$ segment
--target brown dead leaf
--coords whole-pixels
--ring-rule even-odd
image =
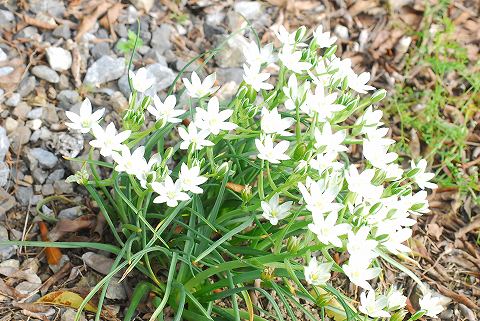
[[[69,220],[67,219],[58,221],[56,225],[50,232],[48,235],[49,239],[53,242],[58,240],[63,237],[67,233],[76,232],[83,229],[88,229],[93,227],[95,223],[95,217],[92,215],[84,215],[74,220]]]
[[[245,186],[243,185],[236,184],[231,182],[227,182],[226,187],[227,188],[235,192],[240,193],[244,190],[245,190]]]
[[[456,233],[455,232],[455,237],[459,239],[463,239],[466,235],[467,234],[473,231],[480,229],[480,216],[477,216],[476,219],[475,219],[466,226],[462,228]]]
[[[83,19],[77,31],[77,35],[75,37],[75,41],[78,42],[84,34],[90,30],[95,24],[100,17],[107,12],[107,11],[113,4],[109,2],[103,2],[98,6],[92,14],[85,17]]]
[[[52,247],[49,247],[45,248],[45,253],[47,260],[48,264],[50,264],[55,265],[59,263],[62,256],[62,254],[59,248]],[[42,241],[46,242],[50,241],[48,237],[48,230],[46,225],[43,221],[39,221],[38,223],[40,231]]]
[[[0,64],[0,67],[7,66],[7,65],[12,67],[15,69],[7,75],[0,77],[0,88],[3,88],[6,92],[10,92],[14,91],[22,79],[25,70],[25,66],[22,59],[18,58],[15,58],[9,61],[7,60],[5,64]]]
[[[41,304],[31,303],[12,302],[12,306],[26,310],[36,313],[43,313],[48,311],[49,309],[50,311],[50,307]]]
[[[435,285],[440,293],[450,298],[459,303],[463,304],[468,307],[475,310],[478,310],[479,308],[474,302],[464,295],[460,293],[457,293],[447,288],[440,284],[436,283]]]
[[[368,0],[361,0],[359,1],[355,1],[353,5],[348,9],[348,11],[352,17],[353,17],[361,13],[369,10],[378,6],[378,4],[376,1]]]
[[[427,230],[427,234],[433,236],[438,242],[440,239],[441,234],[442,236],[443,231],[443,227],[442,227],[435,223],[430,223],[432,224],[428,224],[426,228]]]
[[[19,292],[14,288],[8,285],[1,279],[0,280],[0,294],[16,299],[22,299],[28,296],[27,294],[23,294]]]
[[[29,25],[34,26],[43,29],[52,30],[59,26],[55,23],[51,23],[34,18],[29,16],[25,14],[24,13],[22,17],[24,21],[27,25]]]
[[[115,42],[118,39],[114,30],[114,25],[120,15],[122,10],[125,6],[121,3],[116,3],[111,7],[109,8],[106,15],[100,20],[100,24],[106,29],[109,29],[112,38]]]
[[[72,263],[68,262],[67,262],[57,272],[46,280],[43,284],[39,290],[42,295],[43,295],[48,291],[51,286],[55,284],[60,280],[68,275],[73,267]]]
[[[58,306],[68,307],[78,309],[84,298],[78,294],[70,291],[59,290],[59,291],[52,292],[42,297],[35,302],[37,303]],[[88,302],[84,310],[91,312],[96,312],[97,308],[93,305]]]

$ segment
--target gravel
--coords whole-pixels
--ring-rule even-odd
[[[39,65],[32,68],[31,72],[36,76],[39,78],[43,79],[51,83],[58,83],[60,80],[58,73],[52,69],[48,67],[43,65]]]
[[[86,75],[84,79],[84,84],[88,84],[98,86],[104,83],[115,80],[119,78],[124,74],[126,66],[125,65],[125,57],[117,58],[109,56],[103,56],[92,64],[88,69]]]
[[[60,47],[50,47],[46,49],[46,53],[47,59],[51,68],[54,70],[59,71],[63,71],[67,70],[71,67],[72,63],[72,57],[70,52]]]
[[[7,135],[6,129],[2,127],[0,127],[0,162],[3,162],[5,159],[6,153],[7,153],[10,146],[10,141]]]
[[[32,148],[34,149],[30,149],[27,153],[27,157],[30,159],[36,160],[37,161],[39,166],[43,168],[50,169],[56,166],[58,162],[58,158],[52,153],[42,148]]]
[[[6,260],[11,258],[15,253],[17,248],[17,246],[13,245],[10,245],[6,246],[0,246],[0,262],[2,262]],[[8,231],[7,230],[4,226],[0,225],[0,241],[9,241]]]

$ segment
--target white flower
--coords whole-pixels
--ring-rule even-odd
[[[243,65],[244,73],[243,78],[246,83],[250,85],[257,92],[263,89],[266,90],[274,89],[274,85],[264,82],[270,77],[270,73],[264,73],[260,72],[260,65],[255,65],[249,66],[246,64]]]
[[[281,141],[274,146],[273,140],[270,135],[266,135],[263,140],[255,139],[255,144],[259,152],[257,156],[261,159],[266,160],[272,163],[276,164],[283,160],[287,160],[291,158],[287,155],[285,153],[289,146],[289,141]]]
[[[330,36],[330,32],[323,32],[323,26],[321,25],[316,28],[317,29],[313,32],[313,36],[315,40],[315,41],[320,48],[328,48],[332,46],[336,41],[337,37],[333,36],[333,37]]]
[[[338,94],[334,93],[326,95],[325,90],[322,86],[317,86],[314,94],[308,96],[307,103],[310,111],[318,114],[318,121],[323,122],[329,119],[331,119],[334,114],[335,113],[342,110],[346,108],[346,106],[339,104],[334,103],[337,98]]]
[[[278,28],[273,30],[276,36],[283,45],[285,45],[289,46],[295,44],[295,36],[296,32],[290,33],[289,33],[283,25],[280,25]]]
[[[354,234],[351,230],[348,234],[347,249],[351,256],[355,255],[359,256],[363,256],[366,258],[372,258],[376,255],[374,251],[378,243],[377,241],[372,239],[368,239],[370,228],[367,226],[363,226]]]
[[[314,233],[315,233],[319,241],[323,244],[327,245],[331,244],[336,247],[341,247],[342,243],[339,236],[346,234],[350,230],[350,226],[346,223],[336,224],[338,217],[337,211],[333,211],[328,214],[329,215],[325,218],[323,214],[312,214],[313,222],[307,226]]]
[[[352,64],[351,59],[348,58],[343,60],[337,57],[334,57],[328,65],[328,70],[333,72],[334,71],[335,71],[333,75],[330,77],[332,77],[334,81],[341,80],[345,79],[344,78],[349,76],[354,73],[351,67]]]
[[[206,139],[210,133],[206,130],[197,131],[198,130],[194,122],[191,122],[188,127],[188,131],[181,127],[178,128],[178,132],[183,141],[180,145],[180,149],[188,149],[193,143],[193,148],[197,150],[201,150],[204,146],[214,146],[213,142]]]
[[[261,206],[263,210],[262,217],[268,220],[273,225],[277,225],[279,220],[284,218],[290,214],[290,210],[293,203],[292,201],[285,202],[279,205],[279,194],[274,194],[268,202],[264,201],[261,202]]]
[[[311,168],[315,169],[316,170],[321,174],[326,170],[330,168],[332,168],[337,171],[341,169],[343,165],[339,162],[335,161],[339,153],[330,151],[324,154],[317,154],[315,158],[311,159],[309,163]]]
[[[360,303],[359,310],[363,313],[371,317],[378,318],[390,317],[389,313],[383,310],[387,305],[387,298],[382,295],[377,298],[376,299],[375,292],[376,291],[370,290],[367,295],[366,292],[362,292],[360,296]]]
[[[444,308],[442,304],[441,304],[443,300],[440,296],[435,296],[430,292],[428,292],[424,294],[424,295],[420,300],[419,298],[419,302],[421,309],[426,311],[425,314],[430,317],[434,318],[435,317],[444,310]]]
[[[317,286],[325,285],[330,278],[331,274],[330,273],[333,263],[318,263],[316,257],[312,257],[309,262],[308,265],[304,267],[304,272],[306,283]]]
[[[196,108],[195,123],[198,128],[205,130],[215,135],[219,134],[221,130],[227,130],[227,131],[235,129],[237,126],[236,124],[226,121],[232,114],[234,110],[226,109],[228,110],[219,111],[219,102],[217,97],[212,97],[209,101],[207,107],[207,111],[199,107]]]
[[[416,193],[404,196],[401,197],[401,201],[411,214],[419,215],[423,214],[428,213],[430,212],[427,197],[427,192],[423,190],[420,191]]]
[[[374,186],[371,182],[375,174],[375,170],[371,169],[364,170],[360,175],[356,167],[352,164],[349,168],[348,172],[344,173],[348,184],[348,188],[351,192],[356,193],[360,196],[368,200],[378,200],[383,192],[383,186]]]
[[[291,74],[287,82],[287,86],[282,88],[283,91],[287,99],[284,104],[286,109],[291,110],[295,110],[298,103],[300,110],[306,113],[309,113],[306,96],[307,98],[309,95],[310,87],[310,83],[306,80],[303,85],[299,86],[298,81],[295,74]]]
[[[256,42],[252,41],[243,49],[243,53],[246,59],[246,61],[250,66],[255,65],[261,65],[265,63],[269,64],[275,62],[275,57],[273,53],[273,44],[268,44],[263,47],[259,47]]]
[[[138,69],[136,73],[135,73],[131,70],[129,70],[129,79],[130,77],[132,83],[132,87],[139,92],[143,93],[149,89],[154,84],[155,80],[155,78],[148,72],[146,68],[142,67],[143,68]]]
[[[206,77],[202,82],[199,77],[195,71],[193,71],[191,77],[191,83],[187,78],[183,78],[182,80],[186,88],[188,95],[193,98],[201,98],[207,95],[213,94],[218,88],[218,86],[213,86],[215,82],[216,78],[216,74],[214,73]]]
[[[361,117],[359,117],[355,123],[356,126],[362,126],[360,132],[360,134],[367,134],[378,129],[376,128],[380,126],[384,123],[380,122],[380,121],[384,113],[380,110],[373,110],[373,106],[369,106],[365,111]]]
[[[207,181],[206,177],[200,175],[200,166],[198,165],[194,166],[190,168],[184,163],[182,163],[178,181],[180,182],[181,189],[184,191],[189,191],[195,194],[199,194],[203,193],[203,189],[199,186]]]
[[[348,263],[343,265],[342,267],[346,276],[348,277],[351,282],[360,287],[367,290],[373,290],[371,286],[367,281],[372,279],[378,276],[381,272],[381,268],[369,268],[371,258],[362,256],[352,255],[349,260]]]
[[[182,190],[180,181],[173,182],[172,178],[167,175],[163,183],[155,182],[152,183],[152,189],[159,195],[152,201],[155,203],[166,203],[170,207],[174,207],[178,205],[179,201],[186,201],[191,198],[184,192]]]
[[[300,51],[291,52],[289,48],[284,48],[279,54],[279,58],[285,67],[291,71],[295,73],[300,74],[309,69],[312,67],[312,64],[308,62],[301,61],[302,56],[302,52]]]
[[[337,212],[344,207],[342,206],[344,205],[334,202],[338,193],[329,188],[327,188],[322,181],[314,182],[310,181],[310,179],[307,179],[307,184],[309,189],[301,183],[298,183],[298,187],[306,203],[306,208],[314,214],[323,214],[332,211]]]
[[[397,287],[392,287],[387,294],[387,309],[391,311],[400,309],[405,307],[407,298],[403,295],[401,291],[395,288]]]
[[[96,122],[92,128],[93,135],[95,136],[95,139],[89,142],[90,145],[95,148],[100,148],[100,154],[105,157],[111,156],[114,151],[120,151],[122,148],[122,143],[130,137],[131,131],[129,130],[124,131],[117,134],[117,131],[113,122],[108,124],[105,130],[100,126]]]
[[[111,155],[117,164],[115,168],[116,172],[125,172],[130,175],[136,175],[140,173],[144,170],[147,165],[145,158],[144,160],[145,147],[143,146],[138,147],[132,154],[129,149],[125,144],[121,150],[121,154],[116,152]]]
[[[261,128],[264,133],[269,134],[279,134],[285,136],[290,136],[294,134],[286,131],[293,123],[295,119],[288,117],[282,119],[276,107],[269,111],[265,106],[262,110],[261,124]]]
[[[363,139],[363,155],[374,167],[382,169],[386,168],[387,166],[398,158],[397,154],[393,152],[388,152],[388,146],[383,145],[377,140],[371,140]]]
[[[321,132],[318,128],[315,129],[314,136],[316,142],[314,146],[318,149],[318,148],[325,147],[325,153],[332,152],[337,152],[348,151],[348,148],[341,143],[345,140],[346,134],[346,130],[341,130],[335,133],[332,132],[331,126],[329,122],[325,122]]]
[[[392,231],[388,234],[389,236],[387,240],[382,243],[387,249],[391,253],[396,255],[402,253],[410,252],[411,250],[409,247],[403,244],[406,241],[412,236],[412,230],[409,228],[402,228],[397,230]]]
[[[172,123],[178,123],[182,120],[176,117],[180,116],[186,112],[183,110],[179,110],[175,109],[176,103],[176,98],[173,94],[165,98],[163,103],[158,96],[154,94],[153,99],[154,105],[148,106],[147,110],[154,116],[157,121],[161,120]]]
[[[98,124],[99,121],[103,115],[105,110],[104,108],[98,110],[92,113],[92,106],[90,101],[87,97],[82,103],[80,107],[79,113],[78,115],[70,111],[64,112],[71,122],[65,125],[72,129],[78,130],[82,133],[88,133],[92,128],[94,124]]]
[[[363,94],[367,93],[367,91],[373,90],[376,88],[366,84],[370,79],[370,73],[368,72],[364,72],[359,75],[357,75],[353,72],[348,75],[347,79],[348,87],[359,93]]]
[[[419,171],[412,177],[415,182],[422,190],[426,188],[433,189],[438,188],[437,184],[430,182],[429,182],[435,175],[436,174],[432,173],[425,172],[427,164],[426,160],[425,159],[421,159],[416,165],[412,159],[411,163],[411,167],[412,169],[416,169]]]
[[[155,181],[157,177],[157,173],[153,169],[154,166],[162,162],[162,158],[160,154],[155,154],[150,157],[150,159],[147,164],[143,163],[143,164],[138,163],[139,170],[136,175],[137,179],[140,181],[140,185],[145,189],[147,188],[147,183],[150,183]]]

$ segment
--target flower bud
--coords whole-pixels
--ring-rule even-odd
[[[333,55],[334,55],[338,47],[336,46],[338,45],[333,45],[332,47],[328,48],[325,52],[323,56],[325,58],[329,58]]]
[[[272,267],[265,267],[262,272],[261,275],[261,280],[265,282],[267,282],[273,280],[274,274],[273,276],[274,272],[275,269]]]
[[[307,151],[307,147],[305,143],[301,143],[296,146],[296,147],[293,154],[293,159],[296,161],[300,161],[298,160],[304,159],[305,155]]]
[[[372,103],[375,103],[380,101],[384,99],[385,98],[387,93],[385,89],[380,89],[373,93],[370,99]]]
[[[401,321],[405,320],[406,312],[405,310],[399,310],[390,317],[390,321]]]
[[[307,30],[305,26],[300,26],[302,27],[298,28],[295,34],[295,41],[298,42],[302,41],[305,35]]]
[[[246,185],[244,189],[243,189],[241,193],[241,197],[244,203],[248,203],[252,198],[253,197],[252,188],[250,185]]]
[[[216,170],[216,174],[219,178],[223,178],[228,172],[229,170],[229,166],[228,162],[225,162],[218,166]]]
[[[301,246],[301,238],[296,236],[293,236],[287,239],[287,248],[288,252],[293,253],[295,253],[299,251]]]
[[[68,183],[76,183],[80,185],[85,185],[88,183],[89,175],[88,171],[86,169],[86,165],[85,163],[79,171],[78,171],[73,175],[68,176],[65,181]]]

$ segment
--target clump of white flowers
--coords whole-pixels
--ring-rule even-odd
[[[231,142],[242,139],[248,142],[228,164],[247,162],[260,173],[253,180],[247,181],[239,198],[251,205],[249,213],[270,232],[275,228],[290,228],[293,219],[303,223],[302,235],[297,233],[295,241],[306,248],[313,246],[319,250],[305,258],[304,278],[313,287],[321,287],[328,283],[333,269],[341,273],[362,290],[357,310],[372,318],[387,318],[406,306],[406,297],[394,286],[386,288],[375,281],[382,272],[381,257],[392,255],[406,255],[410,250],[408,242],[417,217],[429,212],[426,190],[437,186],[430,182],[434,174],[426,172],[426,160],[412,160],[410,169],[403,169],[397,164],[398,155],[390,150],[395,141],[389,138],[389,130],[381,123],[382,112],[373,105],[384,98],[387,92],[369,86],[370,72],[355,73],[350,60],[335,57],[335,38],[319,27],[309,36],[304,26],[290,34],[283,26],[275,31],[280,45],[269,44],[260,48],[252,41],[245,53],[243,82],[231,102],[220,102],[215,94],[218,89],[215,74],[209,75],[202,80],[196,72],[183,80],[188,105],[179,105],[180,97],[171,94],[163,98],[146,94],[153,83],[143,68],[129,73],[133,92],[125,119],[144,126],[145,110],[155,122],[155,128],[117,130],[114,124],[100,125],[103,109],[94,112],[87,98],[82,105],[79,115],[68,112],[69,128],[94,135],[89,144],[105,157],[112,156],[116,173],[125,173],[143,190],[153,192],[152,202],[167,207],[176,207],[181,202],[188,202],[196,195],[202,195],[208,182],[225,173],[222,158],[215,152],[219,143],[226,144],[230,150],[235,147]],[[164,129],[177,133],[175,147],[161,150],[151,157],[152,147],[146,150],[141,141],[154,131]],[[426,316],[435,317],[443,308],[429,291],[419,303]],[[349,156],[353,145],[360,147],[362,158],[357,162]],[[264,68],[277,63],[279,73],[276,81]],[[347,258],[339,265],[329,256],[336,251]],[[172,156],[175,152],[180,156],[174,161]]]

